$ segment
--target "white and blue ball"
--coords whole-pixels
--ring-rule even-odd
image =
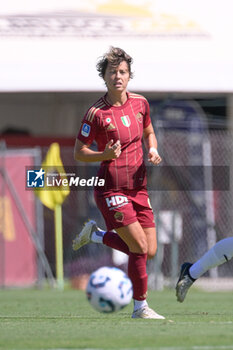
[[[92,273],[90,277],[86,290],[87,297],[91,305],[97,310],[101,312],[109,313],[118,311],[122,309],[129,304],[132,298],[133,290],[131,281],[125,273],[121,270],[117,268],[113,267],[101,267]]]

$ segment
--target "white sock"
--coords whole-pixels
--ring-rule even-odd
[[[195,279],[199,278],[202,275],[211,268],[218,266],[226,262],[232,258],[233,256],[233,237],[229,237],[219,241],[196,262],[193,264],[189,270],[190,276]]]
[[[91,236],[91,242],[95,243],[99,243],[102,244],[103,242],[103,240],[104,234],[107,232],[100,229],[97,229],[99,230],[93,232]]]
[[[148,306],[148,304],[146,300],[139,301],[134,299],[134,311],[135,311],[143,307]]]

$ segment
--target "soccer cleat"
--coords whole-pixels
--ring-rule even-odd
[[[136,318],[153,319],[165,319],[165,317],[156,313],[155,311],[147,306],[145,306],[133,312],[132,317],[132,318]]]
[[[91,236],[93,232],[98,230],[96,223],[94,220],[91,220],[86,223],[85,223],[83,228],[79,235],[77,235],[73,241],[73,242],[72,246],[73,250],[77,250],[81,248],[83,246],[91,242]]]
[[[186,262],[182,264],[178,281],[176,285],[176,291],[177,301],[182,302],[183,302],[189,289],[194,282],[195,280],[191,278],[189,274],[189,270],[192,265],[191,263],[187,262]]]

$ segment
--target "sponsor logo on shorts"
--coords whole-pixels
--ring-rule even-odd
[[[110,211],[111,210],[116,209],[116,208],[121,207],[127,204],[128,204],[128,198],[125,196],[120,195],[117,195],[113,196],[105,198],[107,205]]]
[[[121,212],[116,212],[114,215],[115,220],[119,222],[123,222],[124,216],[125,215]]]

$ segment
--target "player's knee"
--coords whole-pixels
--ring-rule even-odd
[[[152,248],[150,247],[149,246],[147,254],[147,258],[148,260],[153,259],[156,253],[157,249],[157,247]]]
[[[147,259],[149,259],[149,260],[154,258],[157,250],[157,246],[156,242],[153,244],[148,244]]]
[[[147,255],[147,259],[150,260],[154,258],[155,254],[156,253],[152,253],[148,252]]]
[[[147,254],[148,252],[148,244],[146,238],[142,237],[141,239],[136,242],[136,245],[137,253],[143,254]]]

